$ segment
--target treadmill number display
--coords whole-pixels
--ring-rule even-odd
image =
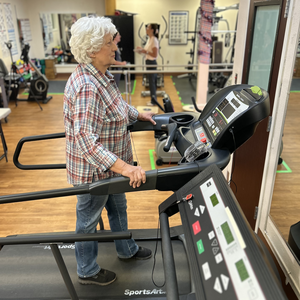
[[[210,136],[214,141],[218,136],[227,126],[233,119],[237,117],[249,108],[249,104],[241,98],[239,94],[231,92],[221,101],[221,103],[213,109],[211,113],[205,121],[206,130],[210,133]]]
[[[235,264],[239,275],[241,280],[242,281],[243,281],[249,278],[249,274],[248,273],[245,265],[242,259],[240,260]]]
[[[231,231],[229,226],[227,222],[226,222],[222,224],[221,227],[227,243],[228,245],[235,240],[234,239],[234,238]]]
[[[217,198],[216,194],[214,194],[211,196],[210,197],[213,207],[215,207],[219,202]]]
[[[247,257],[246,250],[246,245],[241,232],[238,227],[230,209],[226,204],[212,176],[200,185],[200,189],[206,208],[207,213],[211,221],[212,228],[208,229],[211,234],[212,230],[216,236],[214,238],[218,244],[211,241],[206,245],[204,238],[199,245],[199,240],[195,238],[199,254],[201,253],[201,263],[211,252],[214,257],[213,263],[207,258],[205,262],[207,264],[202,264],[203,275],[208,286],[210,285],[209,280],[210,276],[214,278],[213,290],[220,294],[226,298],[227,288],[223,290],[220,281],[224,276],[228,276],[228,281],[232,284],[237,297],[229,299],[250,300],[259,300],[266,299],[263,293],[251,264]],[[219,256],[220,254],[227,267],[228,273],[221,272]],[[205,234],[207,225],[203,223],[201,233]],[[210,247],[212,247],[212,251],[203,251]],[[216,299],[222,299],[217,296]]]

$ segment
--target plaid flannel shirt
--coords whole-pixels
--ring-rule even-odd
[[[116,161],[118,157],[131,165],[133,161],[130,134],[127,130],[127,125],[136,120],[138,116],[138,111],[124,101],[114,81],[113,76],[107,71],[105,76],[91,64],[79,64],[71,75],[66,85],[64,93],[64,119],[66,138],[66,159],[67,177],[69,183],[75,185],[87,183],[91,183],[94,177],[95,181],[120,175],[108,170]]]

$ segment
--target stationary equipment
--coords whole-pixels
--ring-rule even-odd
[[[49,102],[52,98],[52,96],[47,96],[47,92],[48,90],[49,84],[48,80],[45,75],[41,73],[39,69],[33,64],[28,55],[29,50],[30,48],[29,44],[25,44],[22,50],[21,58],[25,63],[30,65],[35,71],[36,73],[32,79],[30,80],[30,84],[28,85],[29,89],[29,94],[27,100],[28,101],[36,101],[40,107],[42,111],[42,109],[39,103],[40,100],[41,102],[45,104]],[[20,100],[22,99],[17,99]]]
[[[8,100],[14,100],[17,106],[17,101],[36,101],[39,106],[41,110],[43,110],[39,102],[40,101],[45,104],[52,99],[52,95],[47,97],[48,86],[49,86],[48,80],[32,62],[29,58],[28,53],[30,48],[29,44],[24,44],[20,58],[28,65],[35,70],[35,74],[33,78],[30,79],[26,86],[29,90],[29,94],[27,99],[22,99],[18,98],[20,87],[21,81],[24,81],[23,77],[18,73],[17,68],[13,60],[11,51],[12,45],[10,41],[5,43],[10,52],[12,64],[12,72],[9,73],[6,68],[4,63],[0,60],[0,73],[2,73],[4,78],[6,91],[8,95]]]
[[[195,113],[170,113],[154,116],[156,125],[146,122],[134,122],[128,129],[132,131],[168,131],[168,138],[165,147],[167,151],[173,142],[184,159],[181,165],[173,167],[146,172],[147,182],[137,190],[145,190],[178,191],[159,206],[161,230],[161,236],[157,237],[156,230],[133,230],[132,235],[140,245],[154,250],[156,242],[161,240],[163,257],[157,254],[153,280],[160,285],[166,279],[166,287],[156,287],[151,278],[153,259],[142,262],[133,261],[127,262],[119,261],[115,254],[113,239],[124,238],[124,234],[106,232],[83,236],[66,233],[27,235],[1,238],[0,265],[1,297],[13,299],[64,299],[70,297],[74,299],[181,299],[287,299],[281,289],[276,277],[273,273],[272,263],[257,236],[253,233],[220,171],[227,165],[233,152],[254,134],[256,127],[261,120],[268,116],[270,110],[268,93],[256,87],[245,85],[236,85],[223,89],[214,96],[206,106],[200,116]],[[99,245],[99,262],[106,262],[105,267],[116,272],[119,280],[107,287],[91,286],[83,286],[77,283],[76,266],[73,241],[92,240],[107,241]],[[69,188],[0,197],[0,204],[42,199],[89,193],[94,194],[104,194],[137,191],[129,186],[129,179],[121,176],[90,184]],[[15,165],[22,169],[44,169],[65,168],[65,164],[57,165],[21,165],[18,160],[23,144],[27,142],[64,137],[64,133],[24,138],[19,142],[14,157]],[[169,228],[168,217],[179,211],[182,219],[182,226]],[[203,143],[205,151],[201,153],[187,150],[198,143]],[[60,270],[66,286],[62,283],[58,270]],[[55,265],[50,249],[54,255],[59,269]],[[163,276],[162,266],[165,271]]]
[[[16,66],[13,61],[12,53],[11,49],[12,45],[10,41],[4,44],[6,45],[10,53],[11,60],[12,62],[11,69],[12,70],[8,71],[2,59],[0,59],[0,77],[3,79],[4,83],[5,92],[8,98],[7,102],[9,102],[9,100],[16,100],[19,92],[21,76],[20,74],[17,74],[17,70]]]
[[[300,225],[300,221],[291,226],[290,229],[288,239],[288,243],[294,254],[300,262]]]

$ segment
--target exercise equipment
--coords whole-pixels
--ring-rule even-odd
[[[281,299],[286,299],[279,286],[267,255],[249,226],[220,171],[228,165],[232,153],[252,136],[258,123],[270,114],[270,107],[268,93],[258,88],[247,85],[236,85],[220,90],[208,103],[200,116],[195,113],[168,113],[154,116],[157,125],[146,122],[135,122],[127,128],[132,131],[168,131],[168,138],[164,150],[169,150],[173,141],[180,154],[184,156],[185,150],[196,142],[206,139],[205,143],[208,150],[193,162],[184,162],[179,166],[145,172],[148,180],[138,190],[178,191],[159,206],[161,230],[163,259],[158,258],[159,273],[155,275],[155,280],[161,283],[163,278],[161,267],[165,269],[166,287],[159,288],[151,281],[152,260],[141,262],[122,262],[110,254],[114,252],[113,240],[123,235],[107,236],[107,232],[82,236],[67,233],[27,235],[1,238],[0,265],[1,296],[5,298],[39,299],[44,298],[61,299],[68,298],[68,292],[72,299],[84,298],[117,299],[169,299],[252,299]],[[76,266],[73,241],[93,239],[107,242],[99,244],[100,260],[107,262],[106,266],[117,272],[118,280],[112,285],[105,287],[79,285],[76,281]],[[0,204],[42,199],[89,193],[94,194],[104,194],[137,191],[128,185],[130,180],[121,176],[100,181],[96,183],[69,188],[0,197]],[[18,144],[14,157],[14,164],[23,170],[65,168],[65,164],[49,165],[21,165],[18,160],[23,144],[27,142],[64,137],[64,133],[23,138]],[[133,230],[132,235],[140,244],[154,250],[157,239],[155,230]],[[169,228],[167,218],[179,210],[182,218],[182,226]],[[213,187],[214,194],[210,195],[207,191],[200,193],[203,185]],[[52,251],[66,286],[62,282],[49,250]],[[225,221],[216,226],[215,219]],[[213,230],[215,237],[209,241]],[[204,170],[211,165],[213,169]],[[193,236],[195,232],[200,235]]]
[[[30,47],[29,44],[24,44],[24,46],[22,50],[21,59],[27,64],[35,70],[35,74],[34,74],[33,78],[31,78],[29,83],[28,86],[29,90],[29,94],[27,100],[28,101],[36,101],[42,110],[42,108],[39,103],[39,101],[40,101],[45,104],[49,102],[52,98],[52,96],[47,96],[48,86],[49,88],[49,82],[45,75],[41,73],[39,69],[32,62],[28,55]],[[16,99],[19,100],[23,100],[21,99]]]
[[[11,68],[10,73],[8,70],[2,59],[0,59],[0,76],[3,80],[4,84],[4,91],[1,93],[5,93],[7,97],[7,103],[11,100],[15,100],[17,99],[20,87],[20,81],[22,77],[21,75],[16,73],[17,72],[17,68],[13,62]],[[12,46],[10,43],[6,43],[7,46],[9,50],[10,50]],[[12,58],[12,53],[11,55],[11,60]]]
[[[2,60],[0,60],[0,76],[4,78],[6,92],[8,96],[8,100],[14,100],[17,107],[17,101],[36,101],[39,106],[41,110],[43,110],[39,102],[40,101],[45,104],[52,99],[52,95],[47,97],[48,84],[48,80],[32,62],[28,57],[28,53],[30,48],[29,44],[25,44],[22,50],[21,58],[29,68],[29,69],[33,68],[35,72],[35,76],[26,82],[22,75],[18,73],[18,69],[13,60],[11,51],[12,45],[10,41],[5,43],[10,52],[12,64],[12,68],[10,74]],[[22,99],[18,98],[20,87],[21,82],[25,82],[25,86],[29,89],[28,99]]]
[[[155,151],[157,159],[156,160],[156,165],[160,166],[164,163],[178,163],[182,156],[179,153],[174,145],[171,146],[169,151],[167,152],[163,150],[165,143],[166,140],[168,136],[165,132],[160,132],[162,133],[157,132],[155,135]],[[160,106],[160,105],[154,97],[152,99],[156,104],[158,106],[166,113],[173,112],[175,112],[170,98],[166,93],[163,98],[164,108],[163,110]]]
[[[288,239],[288,243],[294,254],[299,261],[300,261],[300,221],[291,226],[290,229]]]

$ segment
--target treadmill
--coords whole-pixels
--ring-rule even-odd
[[[76,187],[5,196],[0,197],[0,204],[51,198],[88,193],[95,194],[103,194],[149,190],[174,191],[173,195],[159,206],[161,230],[160,234],[154,229],[134,230],[130,232],[114,233],[107,231],[99,231],[95,234],[78,235],[71,232],[28,235],[19,235],[0,238],[0,283],[0,299],[173,299],[241,299],[286,299],[275,274],[276,270],[258,238],[252,231],[227,184],[220,170],[226,167],[233,152],[254,134],[256,125],[270,113],[269,98],[267,92],[256,87],[245,85],[235,85],[223,89],[214,96],[206,106],[200,116],[195,113],[170,113],[154,116],[156,125],[146,122],[135,122],[127,128],[132,131],[151,130],[156,133],[167,132],[168,138],[165,147],[167,152],[173,142],[183,158],[186,150],[198,140],[206,144],[208,150],[193,162],[183,162],[178,166],[146,172],[147,182],[136,190],[129,186],[129,179],[122,176]],[[118,280],[113,284],[105,287],[80,285],[77,281],[74,241],[99,240],[99,262],[103,267],[116,271]],[[141,245],[150,248],[155,253],[158,245],[158,253],[148,261],[120,261],[117,257],[113,240],[131,236]],[[18,145],[14,157],[15,165],[22,169],[45,169],[64,168],[65,165],[23,165],[17,160],[24,143],[46,139],[63,138],[64,133],[22,138]],[[224,205],[216,205],[225,225],[215,224],[214,219],[221,220],[209,206],[208,198],[199,193],[202,177],[206,180],[209,169],[213,168],[214,191],[213,202]],[[168,217],[180,211],[183,225],[169,228]],[[162,246],[163,257],[159,254]],[[240,259],[235,262],[232,257]],[[221,239],[225,237],[227,244]],[[246,286],[250,292],[245,292]]]

